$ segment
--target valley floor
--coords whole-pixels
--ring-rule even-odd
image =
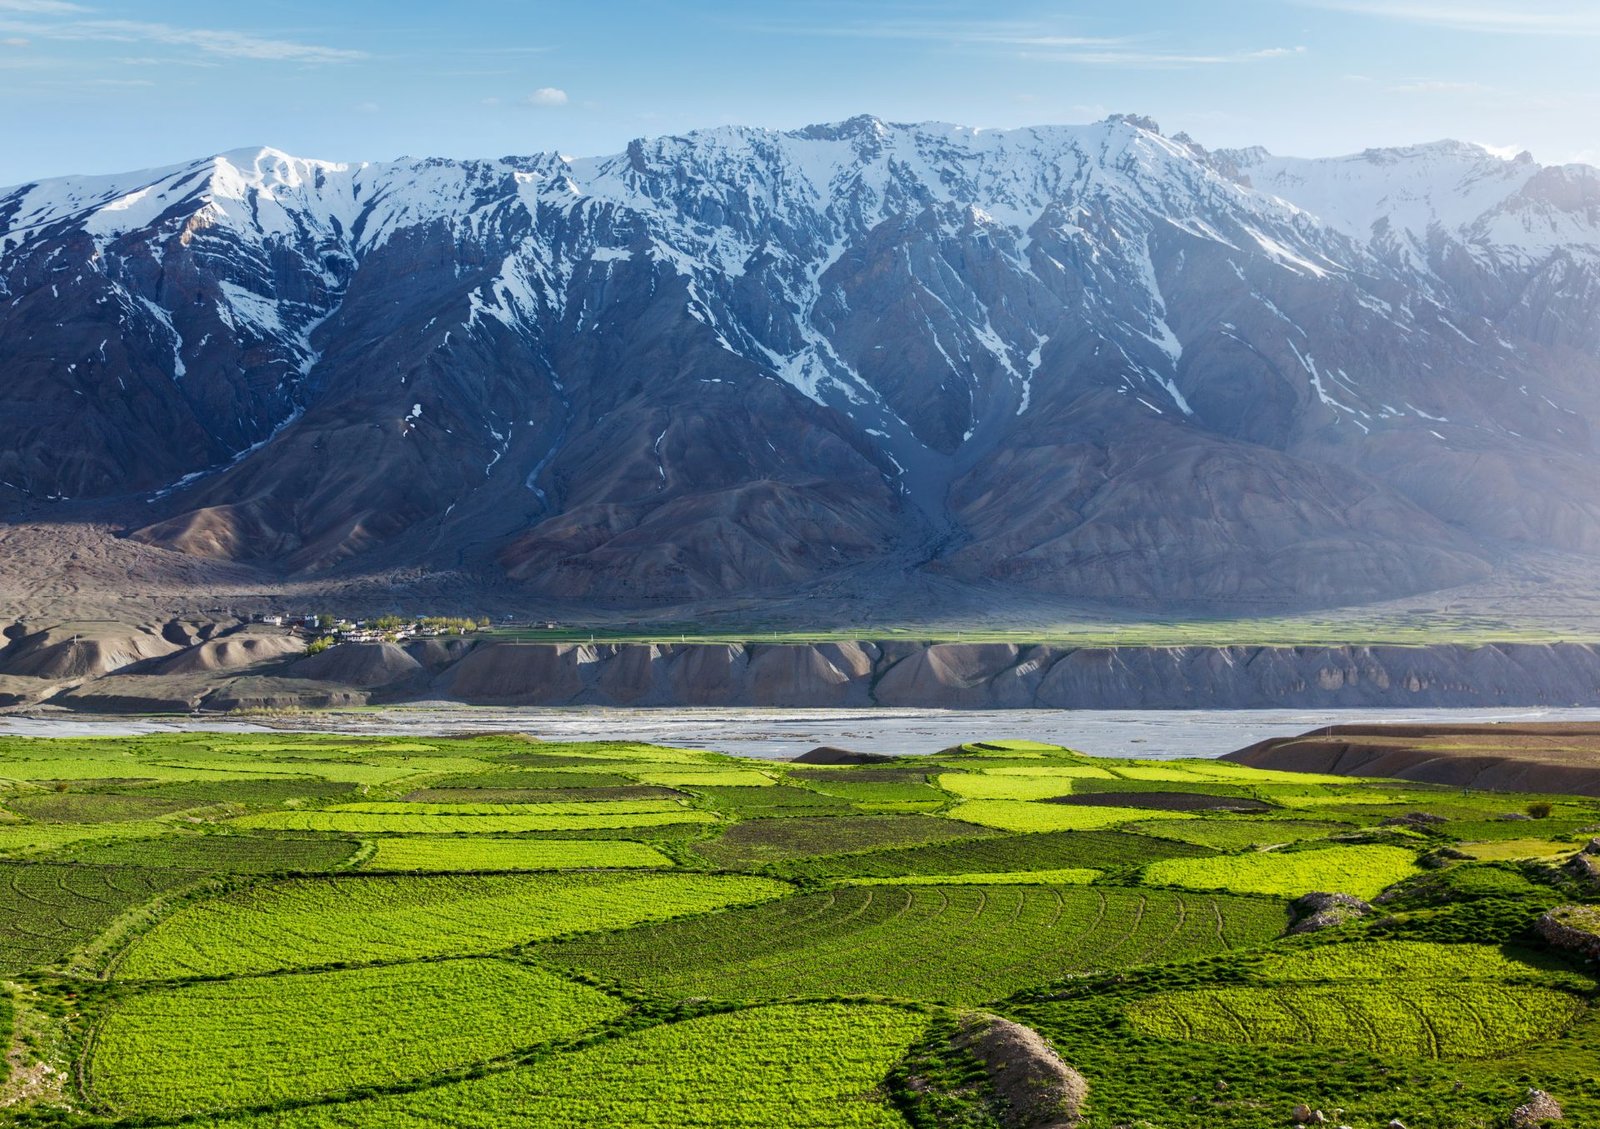
[[[837,751],[781,763],[624,739],[547,742],[506,731],[439,736],[417,727],[398,734],[204,731],[0,740],[0,1040],[10,1044],[0,1088],[0,1122],[298,1129],[333,1127],[787,1126],[892,1129],[1048,1124],[1259,1129],[1328,1117],[1357,1128],[1503,1126],[1537,1087],[1576,1125],[1600,1123],[1594,1056],[1600,919],[1600,800],[1269,769],[1210,759],[1096,758],[1041,741],[991,738],[864,765]]]

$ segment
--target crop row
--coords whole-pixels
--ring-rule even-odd
[[[44,863],[0,862],[0,973],[15,973],[57,961],[75,948],[93,938],[122,913],[196,877],[185,872],[122,867],[79,866]]]
[[[300,837],[234,834],[201,834],[173,831],[161,836],[71,847],[63,853],[73,861],[110,866],[132,866],[196,870],[243,874],[264,874],[284,872],[316,872],[334,869],[350,860],[360,845],[354,840],[325,836]]]
[[[914,845],[994,835],[992,830],[943,818],[912,814],[849,817],[845,818],[827,817],[770,819],[733,824],[718,838],[696,847],[697,853],[716,865],[733,867],[787,861],[809,857]]]
[[[1283,914],[1279,904],[1251,899],[1097,887],[1034,885],[851,886],[722,913],[550,944],[537,951],[540,959],[554,966],[682,996],[770,999],[794,995],[874,994],[957,1003],[979,1003],[1072,974],[1206,955],[1267,940],[1282,930]]]
[[[1117,831],[1073,832],[1062,832],[996,836],[904,848],[892,848],[851,854],[802,859],[783,865],[784,872],[795,876],[830,877],[892,877],[950,873],[1003,872],[1072,868],[1110,869],[1137,866],[1163,858],[1204,856],[1212,853],[1201,847]]]
[[[1383,1052],[1419,1058],[1481,1057],[1557,1034],[1583,1013],[1584,1001],[1570,993],[1546,988],[1479,983],[1385,983],[1228,988],[1163,993],[1137,1001],[1128,1007],[1128,1017],[1138,1030],[1157,1037],[1217,1043],[1269,1045],[1302,1044]]]
[[[781,896],[791,888],[780,883],[748,877],[610,872],[566,875],[361,876],[289,880],[185,906],[139,940],[123,957],[115,974],[132,980],[255,973],[346,963],[397,961],[427,957],[488,953],[572,931],[610,928]]]

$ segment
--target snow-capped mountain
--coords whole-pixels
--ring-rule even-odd
[[[141,174],[51,181],[0,191],[0,515],[109,511],[143,542],[297,573],[399,562],[480,567],[549,595],[606,600],[793,588],[855,567],[913,567],[1070,595],[1195,601],[1326,600],[1391,595],[1470,580],[1520,544],[1600,553],[1600,478],[1588,424],[1600,402],[1600,174],[1450,142],[1321,161],[1204,148],[1122,115],[1091,126],[994,131],[858,119],[789,132],[727,128],[634,143],[614,157],[332,164],[253,149]]]

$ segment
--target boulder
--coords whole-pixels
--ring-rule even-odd
[[[1291,903],[1291,910],[1297,919],[1288,932],[1292,934],[1305,934],[1337,926],[1370,913],[1373,908],[1368,902],[1351,895],[1340,893],[1315,892],[1305,895]]]

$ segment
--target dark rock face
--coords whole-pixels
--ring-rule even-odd
[[[1472,582],[1521,545],[1600,554],[1600,468],[1589,423],[1600,410],[1600,175],[1500,160],[1473,146],[1442,145],[1301,163],[1254,151],[1213,154],[1125,115],[1094,126],[984,132],[862,119],[789,133],[729,128],[635,143],[616,158],[401,162],[356,168],[246,151],[151,174],[55,181],[0,192],[0,521],[73,502],[155,546],[299,577],[409,566],[469,571],[544,598],[614,604],[800,590],[864,570],[917,570],[1065,596],[1234,608],[1362,601]],[[1007,701],[1074,694],[1070,669],[1051,680],[1017,675]],[[820,673],[817,705],[850,701],[851,661],[824,656],[844,680]],[[648,680],[660,657],[633,657],[638,700],[670,691]],[[953,668],[934,675],[974,701],[989,694]],[[907,669],[883,693],[912,695],[923,674]]]
[[[1600,795],[1600,723],[1546,723],[1375,725],[1336,725],[1291,738],[1269,739],[1223,757],[1252,767],[1358,776],[1381,776],[1474,789]],[[1586,655],[1565,654],[1560,647],[1559,667],[1573,672],[1575,659],[1586,664],[1597,656],[1589,648]],[[1596,700],[1597,692],[1581,690],[1582,682],[1567,685],[1586,703]],[[1435,817],[1416,812],[1405,821],[1417,827]],[[1461,704],[1459,682],[1446,704]],[[1501,819],[1531,819],[1521,813],[1506,813]],[[1531,673],[1535,668],[1524,655],[1519,662]],[[1552,679],[1566,677],[1551,669]]]

